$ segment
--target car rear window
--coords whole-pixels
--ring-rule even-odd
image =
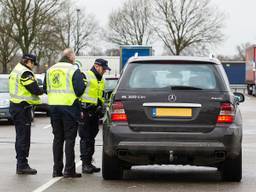
[[[143,88],[158,89],[164,88],[189,89],[212,90],[218,88],[217,78],[217,71],[213,64],[158,64],[141,63],[135,64],[130,65],[129,75],[127,75],[125,85],[122,85],[126,88],[131,88],[138,89]]]

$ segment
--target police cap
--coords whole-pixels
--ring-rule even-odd
[[[94,63],[103,67],[103,69],[108,70],[109,70],[110,72],[111,68],[109,68],[108,63],[108,61],[101,58],[97,58],[99,59],[96,59]]]
[[[34,65],[38,65],[38,63],[36,61],[36,55],[32,54],[25,54],[22,56],[22,60],[23,59],[31,60],[34,64]]]

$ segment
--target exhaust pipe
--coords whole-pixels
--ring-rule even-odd
[[[226,154],[225,151],[215,151],[215,155],[214,153],[216,159],[225,159]]]

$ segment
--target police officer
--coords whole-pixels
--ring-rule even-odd
[[[82,162],[82,173],[92,174],[94,172],[99,172],[100,168],[95,167],[92,163],[92,157],[94,153],[95,147],[95,138],[99,130],[99,120],[103,115],[103,109],[104,101],[103,97],[104,85],[104,81],[102,77],[106,70],[112,70],[108,66],[108,61],[101,59],[96,59],[92,68],[88,71],[84,72],[84,75],[86,87],[85,91],[81,98],[83,117],[83,126],[79,126],[80,144],[80,155]]]
[[[38,96],[43,94],[43,90],[39,87],[33,72],[32,70],[36,64],[36,56],[32,54],[24,54],[21,59],[20,63],[18,63],[10,74],[9,81],[10,105],[10,112],[12,116],[15,127],[16,133],[16,139],[15,146],[17,163],[16,172],[18,174],[36,174],[37,170],[30,167],[27,159],[29,155],[30,143],[32,114],[33,110],[33,105],[40,104],[40,99]]]
[[[46,76],[46,80],[44,83],[44,88],[48,95],[48,103],[50,107],[50,115],[54,138],[53,143],[53,156],[54,160],[53,173],[52,177],[57,177],[61,176],[74,178],[81,177],[81,174],[76,172],[74,149],[78,126],[78,122],[80,115],[80,104],[78,98],[83,94],[85,87],[83,81],[83,77],[80,71],[75,64],[75,55],[72,49],[64,49],[63,56],[59,62],[47,70]],[[65,141],[65,156],[66,161],[63,175],[63,147]]]

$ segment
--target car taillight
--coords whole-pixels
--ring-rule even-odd
[[[234,120],[234,116],[235,112],[234,107],[231,103],[222,103],[220,107],[220,114],[219,114],[217,119],[217,123],[232,123]]]
[[[120,121],[118,122],[122,121],[121,122],[127,121],[127,115],[125,113],[124,107],[122,102],[118,101],[117,101],[112,104],[112,108],[111,117],[112,121]]]

